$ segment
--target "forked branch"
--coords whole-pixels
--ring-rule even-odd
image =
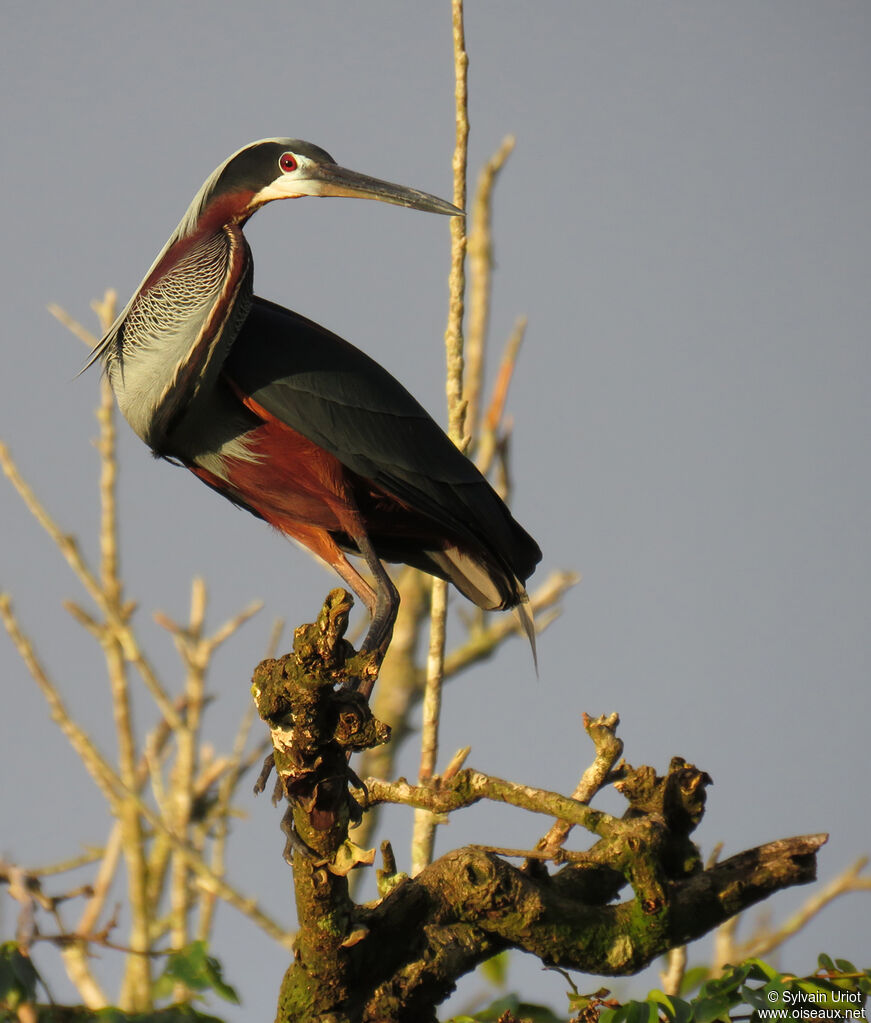
[[[661,777],[651,767],[614,766],[621,752],[616,715],[583,721],[597,754],[572,797],[496,778],[469,768],[454,770],[423,785],[357,778],[347,761],[352,752],[384,743],[389,733],[359,696],[359,680],[372,666],[343,639],[351,599],[343,590],[332,591],[316,623],[297,629],[293,653],[259,666],[253,683],[259,710],[272,730],[280,793],[290,802],[285,824],[300,923],[295,959],[285,975],[277,1019],[295,1021],[337,1019],[390,1021],[435,1020],[435,1008],[461,976],[501,949],[514,948],[534,954],[545,963],[601,975],[632,974],[672,948],[700,936],[777,890],[815,879],[815,853],[827,836],[813,835],[772,842],[705,869],[691,835],[703,816],[709,776],[676,756]],[[371,863],[373,854],[351,844],[347,831],[365,812],[382,802],[400,803],[441,815],[483,800],[496,800],[551,817],[556,822],[521,867],[493,851],[474,845],[448,853],[411,878],[400,875],[389,849],[380,875],[384,897],[374,905],[358,905],[350,897],[347,874],[356,866]],[[629,804],[622,818],[591,808],[588,803],[605,784],[614,784]],[[570,850],[563,847],[572,826],[580,826],[597,838],[588,849]]]

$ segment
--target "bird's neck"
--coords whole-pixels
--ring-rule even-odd
[[[253,267],[249,249],[238,224],[223,224],[214,228],[207,224],[193,234],[173,236],[131,302],[117,328],[111,347],[107,351],[107,371],[122,411],[135,431],[160,453],[177,424],[215,384],[220,368],[249,310],[253,285]]]

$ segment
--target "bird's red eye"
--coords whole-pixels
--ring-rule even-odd
[[[298,165],[296,158],[292,153],[287,152],[282,155],[279,160],[280,169],[285,173],[290,173],[297,169]]]

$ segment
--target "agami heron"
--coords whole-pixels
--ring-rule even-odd
[[[401,384],[367,355],[312,321],[253,294],[253,259],[242,229],[252,214],[271,200],[309,196],[343,196],[373,199],[435,213],[457,216],[462,211],[435,196],[345,170],[317,145],[278,137],[249,144],[222,163],[205,182],[138,289],[93,353],[102,360],[123,415],[156,455],[184,465],[214,490],[273,525],[333,567],[370,610],[371,623],[362,648],[384,652],[389,643],[400,599],[381,561],[405,563],[451,581],[472,602],[485,609],[519,608],[531,640],[533,635],[523,586],[540,558],[539,546],[515,520],[490,485]],[[371,585],[346,558],[346,553],[363,557],[375,582]]]

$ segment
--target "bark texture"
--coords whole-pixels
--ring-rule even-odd
[[[583,720],[597,757],[571,798],[463,769],[424,786],[370,779],[362,783],[348,766],[349,754],[387,742],[390,730],[375,719],[360,691],[378,674],[377,655],[358,655],[343,638],[352,601],[344,590],[331,592],[315,624],[297,629],[293,653],[257,666],[253,688],[260,714],[271,728],[275,751],[260,780],[273,765],[277,774],[276,796],[287,799],[285,856],[292,864],[299,928],[294,957],[281,986],[276,1023],[424,1023],[436,1020],[436,1006],[453,990],[457,979],[497,952],[512,947],[538,956],[544,963],[604,976],[633,974],[675,946],[697,938],[777,890],[816,879],[816,852],[827,836],[815,835],[779,840],[742,853],[705,870],[690,835],[702,818],[709,775],[676,756],[661,777],[652,768],[615,764],[623,746],[616,737],[617,717]],[[503,801],[546,816],[548,832],[518,867],[507,861],[519,851],[470,846],[447,853],[412,879],[396,873],[389,854],[379,875],[380,901],[360,906],[350,898],[347,875],[355,867],[372,863],[373,853],[354,847],[347,832],[369,808],[390,801],[443,813],[482,799]],[[629,805],[620,819],[586,805],[603,784],[615,784]],[[562,846],[574,825],[597,837],[585,851],[568,851]]]

